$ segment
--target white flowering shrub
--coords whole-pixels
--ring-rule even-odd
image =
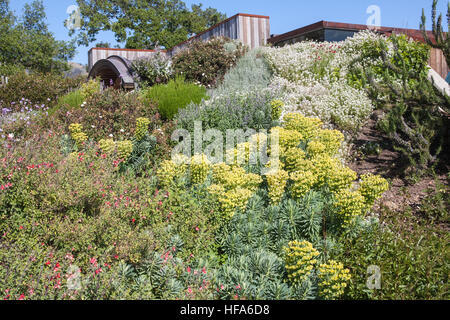
[[[132,63],[132,68],[135,74],[137,82],[142,86],[152,86],[156,84],[166,83],[172,78],[174,73],[172,61],[167,55],[161,52],[157,52],[156,54],[147,58],[143,58],[136,60]]]
[[[275,91],[283,93],[281,99],[285,104],[284,113],[298,112],[306,116],[318,117],[327,124],[331,124],[344,131],[355,132],[360,128],[375,108],[360,82],[351,77],[350,69],[354,66],[360,66],[375,65],[381,62],[379,57],[359,59],[364,48],[372,47],[379,41],[390,42],[386,38],[367,31],[359,33],[343,42],[330,43],[328,42],[318,43],[310,41],[298,43],[280,48],[265,48],[263,53],[274,75],[270,88]]]

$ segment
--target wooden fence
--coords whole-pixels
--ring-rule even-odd
[[[433,48],[432,47],[430,56],[429,65],[445,80],[450,70],[446,62],[446,60],[442,51],[438,49]]]

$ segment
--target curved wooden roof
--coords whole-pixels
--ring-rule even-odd
[[[128,89],[134,89],[135,85],[134,78],[131,69],[131,62],[123,57],[113,55],[105,59],[100,60],[95,63],[90,72],[88,78],[95,78],[99,77],[106,82],[111,80],[116,84],[120,79],[120,84],[123,88]]]

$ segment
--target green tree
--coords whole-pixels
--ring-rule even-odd
[[[111,44],[108,42],[104,42],[100,41],[102,42],[97,42],[95,45],[95,47],[100,48],[111,48]]]
[[[188,39],[188,37],[200,32],[216,24],[227,17],[213,8],[203,9],[201,4],[193,5],[190,10],[182,0],[77,0],[81,15],[81,26],[76,37],[78,44],[87,46],[91,42],[96,41],[97,34],[101,31],[110,31],[114,32],[116,39],[119,43],[125,43],[126,48],[153,49],[158,46],[170,48],[179,43]],[[71,30],[69,34],[73,36],[78,30]]]
[[[45,9],[42,1],[34,1],[30,4],[26,3],[24,7],[24,12],[22,18],[22,27],[28,31],[34,32],[42,34],[49,34],[48,27],[45,21],[46,17]]]
[[[53,35],[48,29],[45,10],[42,0],[36,0],[31,3],[24,6],[24,14],[19,18],[15,17],[9,8],[9,0],[0,0],[0,11],[2,14],[0,18],[0,62],[7,65],[21,66],[32,71],[43,72],[51,72],[60,73],[69,69],[67,61],[73,57],[75,53],[75,42],[60,41],[55,39]]]
[[[422,9],[422,16],[420,28],[421,29],[425,39],[429,45],[435,48],[442,50],[444,54],[447,63],[450,67],[450,37],[448,32],[444,32],[443,27],[443,19],[442,12],[437,19],[437,8],[438,0],[433,0],[432,9],[432,32],[435,39],[429,39],[426,29],[426,20],[425,11],[426,10]],[[450,1],[447,4],[448,9],[447,14],[447,25],[450,31]]]

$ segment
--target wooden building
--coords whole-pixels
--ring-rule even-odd
[[[239,13],[231,17],[183,42],[170,49],[169,52],[172,55],[184,48],[193,41],[197,41],[199,40],[204,41],[214,37],[227,37],[235,40],[239,40],[244,44],[253,49],[267,44],[267,40],[270,36],[270,17],[266,16],[247,14]]]

